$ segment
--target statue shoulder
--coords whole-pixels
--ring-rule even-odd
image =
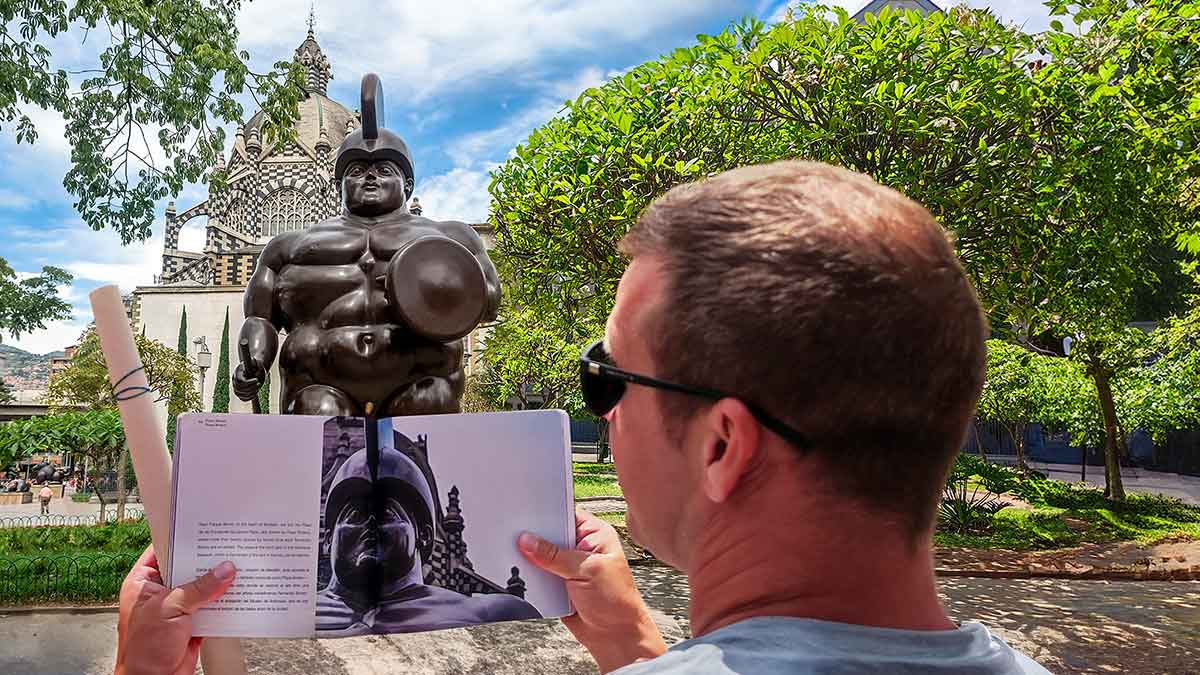
[[[475,230],[470,224],[460,221],[430,221],[429,225],[446,236],[451,238],[463,244],[474,253],[482,253],[486,251],[483,241]]]
[[[265,246],[260,256],[263,263],[275,269],[288,262],[295,243],[302,231],[301,230],[283,232],[271,238]]]

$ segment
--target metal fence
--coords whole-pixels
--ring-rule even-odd
[[[69,515],[55,514],[10,516],[0,517],[0,529],[22,527],[90,526],[101,523],[98,513],[83,515]],[[144,512],[142,508],[131,508],[127,506],[125,510],[124,521],[136,521],[144,518]],[[105,523],[116,521],[115,507],[106,511]]]
[[[117,598],[122,581],[137,559],[135,554],[115,554],[89,553],[76,555],[12,557],[0,558],[0,606],[10,606],[60,602],[80,603],[113,601]]]

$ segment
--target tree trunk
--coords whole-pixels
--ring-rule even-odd
[[[93,477],[92,484],[100,504],[99,517],[99,522],[103,524],[106,520],[106,504],[99,481],[99,473]]]
[[[1016,452],[1018,469],[1023,472],[1028,471],[1025,453],[1025,437],[1026,425],[1023,423],[1016,423],[1010,432],[1013,436],[1015,450]]]
[[[124,520],[125,512],[125,503],[126,465],[128,458],[128,444],[122,446],[120,453],[116,479],[116,489],[117,495],[116,512],[115,516],[117,521],[120,522]]]
[[[981,441],[979,433],[979,421],[977,416],[972,421],[971,430],[975,440],[976,446],[979,452],[981,458],[985,463],[989,462],[986,454],[986,450]]]
[[[1120,472],[1118,426],[1113,395],[1110,383],[1110,374],[1092,368],[1091,373],[1097,389],[1105,430],[1105,474],[1106,480],[1105,497],[1113,501],[1125,501],[1125,493]]]

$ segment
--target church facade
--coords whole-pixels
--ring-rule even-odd
[[[334,215],[341,209],[340,189],[333,179],[335,154],[345,136],[360,125],[359,113],[328,97],[328,86],[333,77],[332,65],[317,43],[311,24],[306,37],[292,56],[305,72],[305,88],[293,141],[269,142],[263,135],[264,114],[259,111],[237,128],[231,148],[217,159],[214,169],[224,172],[224,180],[210,184],[207,199],[178,210],[174,202],[168,205],[163,222],[164,240],[161,270],[152,286],[138,287],[133,293],[130,313],[134,329],[167,345],[177,345],[183,313],[187,313],[187,341],[192,358],[203,349],[212,352],[212,366],[200,381],[204,410],[211,410],[222,333],[228,315],[230,338],[229,357],[230,372],[238,365],[237,336],[244,318],[242,296],[262,250],[272,237],[286,231],[302,229]],[[203,250],[191,251],[180,249],[180,233],[186,225],[206,218]],[[467,374],[476,367],[483,340],[489,328],[484,326],[465,338]],[[279,376],[277,364],[270,373],[270,412],[279,412]],[[473,226],[490,249],[493,242],[491,226],[484,224]],[[231,395],[230,412],[250,412],[250,405]],[[410,208],[420,215],[420,205],[414,198]],[[452,219],[455,214],[438,214]]]

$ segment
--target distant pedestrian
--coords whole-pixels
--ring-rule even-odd
[[[41,514],[46,515],[50,513],[49,507],[53,494],[53,493],[49,485],[44,485],[39,492],[39,496],[41,508]]]

